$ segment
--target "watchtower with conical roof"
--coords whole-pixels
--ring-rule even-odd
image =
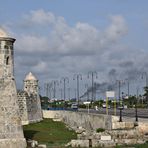
[[[24,80],[24,91],[26,91],[29,95],[33,93],[34,94],[38,94],[38,81],[34,75],[30,72],[28,73],[30,74],[27,74]]]
[[[37,122],[42,120],[42,113],[40,99],[39,93],[38,80],[30,71],[29,74],[27,74],[24,80],[24,90],[22,91],[18,91],[18,97],[20,112],[21,114],[22,124],[27,124],[33,122]]]

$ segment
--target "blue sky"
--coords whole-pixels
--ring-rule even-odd
[[[44,83],[59,79],[65,75],[71,79],[75,73],[82,73],[86,78],[88,71],[97,71],[99,77],[96,81],[100,83],[106,82],[110,83],[111,79],[121,79],[130,78],[136,81],[134,75],[138,74],[142,71],[147,71],[148,62],[146,61],[148,54],[148,46],[147,42],[148,34],[148,0],[69,0],[13,0],[11,3],[10,0],[1,0],[0,11],[0,27],[13,37],[16,37],[15,50],[15,72],[17,85],[20,89],[23,86],[22,81],[27,73],[31,71],[39,78],[41,87],[43,87]],[[84,91],[84,84],[91,81],[87,79],[82,82],[81,90]],[[71,82],[71,86],[74,90],[75,82]]]

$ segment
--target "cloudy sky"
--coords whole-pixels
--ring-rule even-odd
[[[84,87],[85,83],[91,84],[91,80],[87,78],[88,72],[96,71],[98,75],[98,79],[94,80],[98,83],[101,83],[114,81],[128,78],[137,81],[138,77],[136,76],[141,72],[148,72],[148,28],[148,0],[20,0],[13,0],[13,3],[8,0],[1,0],[0,9],[0,28],[4,30],[12,37],[16,38],[15,47],[15,74],[18,89],[23,87],[23,80],[26,74],[31,71],[40,81],[40,85],[43,91],[44,83],[50,82],[53,80],[59,80],[63,77],[68,77],[71,82],[67,87],[71,87],[73,91],[76,86],[76,82],[72,80],[74,75],[79,73],[83,75],[83,79],[81,83],[81,90]]]

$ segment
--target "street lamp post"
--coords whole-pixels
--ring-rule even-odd
[[[45,91],[47,98],[48,96],[51,100],[51,93],[52,83],[45,83],[44,86]]]
[[[67,77],[62,77],[60,81],[62,83],[63,81],[63,85],[64,97],[64,102],[66,99],[66,82],[69,83],[69,78]]]
[[[122,100],[120,96],[120,92],[121,82],[122,84],[123,80],[117,80],[119,87],[119,102],[120,106],[119,104],[120,115],[119,122],[122,122],[122,111],[123,109]]]
[[[96,100],[97,95],[96,97],[97,94],[97,83],[94,83],[94,98],[95,102]]]
[[[89,101],[89,93],[88,88],[88,84],[85,84],[86,91],[87,95],[87,101]]]
[[[145,88],[147,88],[148,86],[148,76],[147,72],[143,72],[142,75],[142,79],[143,79],[145,75],[146,82],[146,84]],[[148,93],[146,91],[146,97],[147,107],[148,105]]]
[[[91,102],[95,101],[94,100],[94,78],[95,76],[97,80],[97,72],[95,71],[91,71],[89,72],[88,73],[88,79],[91,75],[92,85],[92,97]]]
[[[59,83],[58,80],[54,80],[52,81],[53,89],[53,98],[56,98],[56,86],[60,84]]]
[[[74,88],[75,100],[77,97],[77,90],[78,89]]]
[[[70,101],[71,95],[70,97],[71,88],[68,88],[68,97]]]
[[[78,81],[77,82],[77,102],[79,106],[80,97],[79,99],[79,80],[82,80],[82,75],[80,74],[74,74],[73,79],[74,80]]]
[[[61,99],[63,98],[63,94],[62,90],[63,92],[62,88],[59,89],[60,93]]]
[[[137,107],[137,103],[139,92],[138,93],[139,89],[137,86],[137,97],[134,99],[136,99],[135,102],[135,121],[138,122],[138,116]]]
[[[129,83],[129,79],[128,78],[124,80],[128,81],[127,82],[127,93],[129,99],[129,90],[130,92]]]

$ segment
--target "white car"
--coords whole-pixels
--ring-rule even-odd
[[[72,104],[71,107],[73,109],[78,109],[78,105],[76,104]]]

